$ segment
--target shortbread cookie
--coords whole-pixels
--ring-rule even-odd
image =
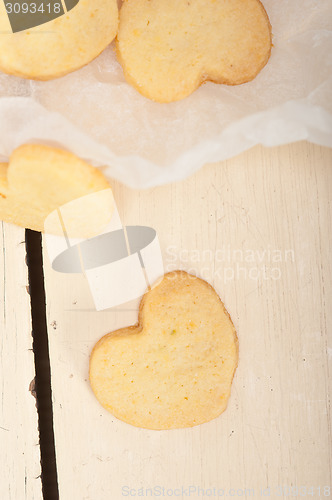
[[[1,197],[5,198],[8,193],[8,183],[7,179],[8,165],[7,163],[0,163],[0,197]]]
[[[29,79],[44,80],[60,77],[85,65],[99,55],[115,37],[118,26],[118,11],[117,0],[80,0],[76,6],[61,16],[39,26],[19,32],[12,33],[10,23],[4,6],[5,2],[0,2],[0,69],[4,72]],[[54,6],[52,2],[47,4]]]
[[[190,427],[209,421],[220,415],[226,408],[230,393],[232,380],[238,361],[238,343],[235,328],[223,304],[213,288],[205,281],[181,271],[177,271],[165,275],[161,282],[144,296],[140,306],[138,324],[109,333],[100,340],[93,349],[90,360],[90,382],[93,390],[100,403],[117,418],[135,426],[151,429],[168,429]]]
[[[208,80],[218,83],[233,85],[241,84],[252,80],[266,64],[270,56],[271,48],[271,26],[263,6],[259,0],[125,0],[120,12],[120,21],[117,39],[117,53],[124,70],[125,77],[137,90],[147,97],[159,102],[169,102],[184,98],[192,93],[199,85]]]
[[[101,172],[69,152],[42,145],[33,145],[27,144],[18,148],[12,153],[9,164],[0,164],[0,220],[38,231],[43,231],[46,217],[56,209],[71,201],[105,189],[110,189],[110,185]],[[103,217],[106,225],[112,215],[111,211],[97,205],[94,214],[88,213],[84,214],[84,220],[95,226],[101,223]]]

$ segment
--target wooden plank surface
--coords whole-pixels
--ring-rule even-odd
[[[305,143],[270,149],[257,147],[231,160],[208,166],[186,181],[144,191],[132,190],[113,182],[114,194],[123,223],[152,226],[158,232],[166,271],[181,268],[205,278],[215,287],[231,315],[239,336],[240,358],[227,411],[218,419],[195,428],[160,432],[135,428],[117,420],[99,405],[88,384],[88,359],[95,342],[105,333],[136,322],[138,302],[96,313],[84,276],[59,274],[52,270],[45,251],[45,262],[48,320],[59,488],[61,499],[115,500],[139,495],[139,488],[165,488],[164,495],[198,499],[211,488],[221,496],[261,497],[261,488],[272,498],[288,498],[293,491],[286,488],[299,487],[298,495],[314,498],[327,497],[331,480],[331,350],[332,304],[331,237],[332,151]]]
[[[11,225],[0,222],[0,384],[1,390],[0,425],[0,498],[4,500],[37,500],[42,498],[40,474],[40,458],[38,424],[38,420],[35,397],[32,393],[35,373],[32,345],[32,334],[30,304],[30,298],[28,292],[28,273],[25,261],[25,230]]]

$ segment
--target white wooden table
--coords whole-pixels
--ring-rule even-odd
[[[138,302],[96,313],[84,276],[59,274],[51,269],[46,250],[44,254],[56,453],[60,498],[64,500],[115,500],[138,497],[140,492],[151,499],[151,491],[164,493],[165,498],[189,498],[197,500],[209,496],[253,498],[288,498],[297,495],[311,499],[328,498],[331,484],[331,432],[332,280],[331,243],[332,151],[304,143],[271,149],[255,148],[231,160],[207,167],[185,181],[144,191],[133,191],[113,181],[114,194],[124,225],[149,225],[158,231],[166,270],[181,268],[207,279],[217,290],[231,315],[239,336],[240,359],[227,412],[212,422],[186,430],[152,431],[135,428],[117,420],[99,405],[88,384],[88,359],[93,345],[106,332],[136,322]],[[2,223],[0,258],[0,321],[2,349],[1,368],[2,406],[0,411],[1,459],[1,500],[40,499],[40,481],[34,478],[40,474],[35,403],[28,389],[33,376],[28,294],[22,230]]]
[[[41,472],[37,413],[36,402],[33,392],[33,386],[35,374],[32,346],[33,342],[30,309],[30,299],[28,291],[28,272],[25,260],[25,233],[24,229],[0,222],[0,387],[1,395],[0,418],[0,498],[5,500],[42,499],[42,494],[40,476]]]

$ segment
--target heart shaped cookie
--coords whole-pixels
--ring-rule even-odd
[[[117,37],[117,53],[124,70],[126,80],[145,96],[159,102],[170,102],[185,98],[206,81],[231,85],[241,84],[252,80],[266,64],[270,56],[271,48],[271,26],[263,6],[259,0],[126,0],[121,7],[119,29]]]
[[[38,3],[28,3],[17,2],[13,4],[0,1],[0,71],[29,79],[44,80],[60,77],[85,65],[99,55],[115,37],[118,26],[118,9],[117,0],[80,0],[77,5],[70,9],[71,2],[66,1],[67,12],[63,12],[63,5],[60,0],[58,3],[50,2],[41,5],[44,9],[51,9],[50,15],[58,16],[48,22],[36,26],[34,18],[42,14],[34,9]],[[24,31],[13,33],[10,20],[11,14],[6,12],[5,4],[9,6],[12,14],[16,8],[26,24],[35,26]],[[61,12],[57,14],[60,8]]]
[[[0,220],[38,231],[43,231],[45,219],[50,213],[68,202],[105,189],[111,188],[101,172],[69,152],[47,146],[26,144],[18,148],[12,153],[9,164],[0,163]],[[100,222],[102,213],[103,217],[105,212],[102,207],[94,216]],[[109,210],[104,217],[110,218]],[[94,224],[90,216],[89,225]],[[87,213],[85,219],[89,218]]]
[[[168,429],[190,427],[209,421],[220,415],[226,408],[230,393],[232,381],[238,360],[238,342],[234,326],[223,304],[213,288],[208,283],[183,271],[176,271],[165,275],[161,282],[143,297],[140,307],[138,324],[112,332],[105,336],[95,345],[90,358],[90,383],[97,398],[103,406],[119,419],[135,426],[151,429]]]

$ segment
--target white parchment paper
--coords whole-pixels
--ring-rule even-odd
[[[60,79],[47,82],[33,82],[0,73],[0,160],[6,160],[14,148],[25,142],[40,142],[63,147],[99,166],[107,165],[103,172],[109,177],[117,179],[132,187],[143,188],[180,179],[192,173],[206,163],[229,158],[259,143],[269,147],[305,139],[321,145],[332,146],[332,0],[262,0],[272,23],[274,48],[269,63],[253,82],[234,87],[207,83],[185,100],[169,104],[158,104],[146,99],[125,82],[121,68],[116,59],[113,46],[109,47],[94,61],[84,68]]]

